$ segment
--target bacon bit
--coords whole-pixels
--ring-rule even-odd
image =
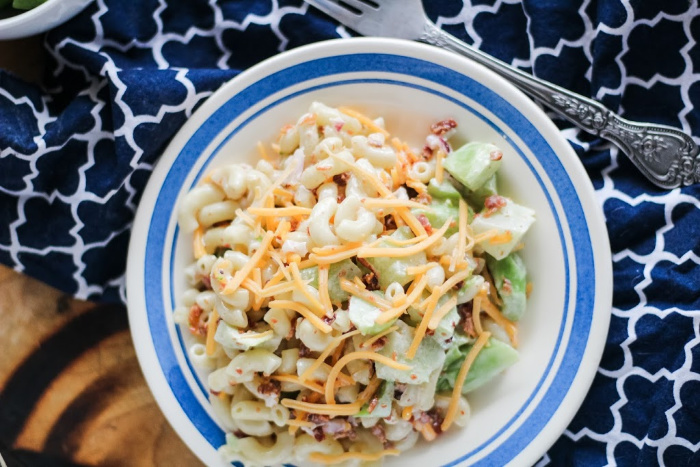
[[[295,336],[295,332],[296,328],[297,320],[292,320],[291,323],[290,329],[287,335],[286,337],[285,335],[286,340],[290,340],[291,339]]]
[[[333,180],[339,187],[341,186],[345,186],[350,177],[350,176],[349,172],[344,172],[333,176]]]
[[[494,161],[498,161],[502,159],[503,155],[503,153],[499,150],[495,150],[490,153],[490,159]]]
[[[299,348],[299,358],[304,358],[309,357],[312,353],[312,351],[306,346],[302,343],[300,341]]]
[[[325,435],[321,427],[320,426],[315,428],[312,430],[314,438],[317,442],[321,442],[325,440]]]
[[[378,339],[372,343],[371,348],[372,350],[376,351],[382,348],[386,345],[387,340],[387,336],[383,336]]]
[[[434,154],[430,146],[426,144],[423,148],[422,151],[421,155],[424,160],[427,161],[431,160],[434,156]]]
[[[430,411],[422,413],[419,419],[421,422],[433,428],[436,435],[438,435],[442,433],[441,425],[444,419],[435,409],[431,409]]]
[[[432,133],[436,135],[441,136],[453,129],[457,127],[456,121],[452,119],[446,119],[432,124],[430,128]]]
[[[378,397],[374,396],[369,403],[368,407],[367,412],[371,414],[376,407],[378,405],[379,401]]]
[[[321,414],[314,414],[312,413],[307,415],[307,421],[308,421],[315,424],[316,425],[321,425],[329,421],[330,419],[331,418],[327,415]]]
[[[358,257],[357,260],[360,264],[371,271],[374,275],[378,277],[378,273],[376,269],[374,267],[366,258],[362,258]]]
[[[404,383],[396,383],[394,389],[394,399],[398,399],[402,396],[406,389],[407,385]]]
[[[202,277],[201,280],[206,290],[212,290],[211,281],[211,279],[209,275],[206,275]]]
[[[477,337],[473,319],[473,311],[472,302],[468,302],[457,306],[457,310],[461,318],[462,327],[466,335],[470,337]]]
[[[506,206],[507,202],[505,198],[501,196],[497,195],[493,195],[488,197],[487,197],[484,203],[485,208],[489,210],[495,210]]]
[[[290,231],[296,231],[300,223],[300,218],[297,216],[293,217],[292,217],[290,221]]]
[[[279,381],[271,379],[267,377],[263,377],[262,382],[258,388],[258,392],[264,395],[272,395],[270,394],[281,395],[281,385]]]
[[[202,337],[206,337],[207,327],[205,321],[203,317],[203,309],[195,304],[190,309],[188,317],[189,330],[193,335]]]
[[[386,448],[391,444],[387,439],[385,434],[385,430],[381,424],[377,423],[370,430],[370,431],[384,446]]]
[[[377,277],[375,273],[371,272],[366,274],[362,278],[362,282],[366,285],[367,290],[371,291],[375,291],[380,289],[379,282]]]
[[[347,421],[343,419],[333,419],[323,424],[321,427],[325,435],[329,435],[338,440],[347,438],[352,441],[356,439],[357,435],[352,425]]]
[[[323,316],[322,321],[327,324],[330,325],[335,321],[336,317],[335,315],[329,316],[325,315],[327,316]]]
[[[415,217],[425,229],[427,234],[430,235],[432,234],[433,230],[432,226],[427,218],[424,214],[419,214]]]
[[[435,334],[435,330],[427,329],[426,328],[425,334],[428,336],[433,336]]]
[[[406,185],[405,188],[407,192],[409,199],[413,200],[415,198],[418,196],[418,191],[414,188],[410,186]]]
[[[507,205],[507,200],[503,197],[499,195],[492,195],[487,197],[484,203],[484,206],[488,211],[482,214],[487,217],[494,213],[494,212],[503,207]]]
[[[333,176],[333,180],[336,184],[338,188],[337,202],[340,203],[346,198],[346,189],[347,181],[350,176],[348,172],[344,172]]]
[[[243,374],[243,370],[240,368],[238,368],[234,371],[236,371],[236,373],[240,375]]]
[[[384,218],[384,219],[383,223],[386,231],[389,231],[397,229],[397,225],[394,216],[389,215]]]
[[[422,192],[417,194],[417,195],[413,200],[419,203],[427,205],[430,205],[432,201],[432,196],[426,192]]]
[[[411,374],[410,377],[412,380],[416,380],[417,379],[417,375],[413,374]]]
[[[508,278],[503,278],[503,283],[501,289],[501,294],[504,295],[511,295],[513,291],[512,283],[511,282]]]

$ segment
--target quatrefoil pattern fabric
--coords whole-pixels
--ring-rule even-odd
[[[126,1],[98,0],[76,18],[45,36],[46,75],[41,86],[31,85],[0,69],[0,261],[77,297],[103,301],[124,301],[125,261],[131,221],[150,173],[166,144],[199,105],[224,82],[263,59],[307,43],[354,34],[299,0],[160,0]],[[653,187],[613,145],[555,120],[580,157],[594,185],[608,225],[613,255],[614,301],[606,351],[591,390],[578,415],[539,464],[544,465],[700,465],[700,255],[700,185],[666,192]],[[600,101],[627,118],[670,124],[700,137],[700,14],[697,0],[425,0],[425,8],[440,27],[484,51],[529,72]]]

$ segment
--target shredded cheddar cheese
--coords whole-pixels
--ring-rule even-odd
[[[293,280],[271,286],[267,286],[260,291],[259,295],[263,297],[270,297],[299,289],[299,284],[297,281]],[[308,285],[311,281],[307,280],[302,282],[303,285]]]
[[[477,243],[481,243],[485,241],[490,241],[491,239],[500,235],[500,231],[496,229],[492,229],[478,235],[474,237],[474,242]]]
[[[383,331],[374,335],[372,337],[361,343],[359,347],[362,349],[371,348],[373,344],[383,337],[399,329],[398,326],[391,326]]]
[[[465,254],[467,242],[468,214],[468,207],[465,201],[461,197],[459,200],[459,210],[458,233],[457,251],[456,253],[457,261],[463,261]]]
[[[417,202],[408,200],[398,199],[365,198],[361,201],[365,207],[370,209],[383,208],[393,208],[400,207],[421,209],[430,212],[435,211],[430,206]]]
[[[313,428],[316,426],[314,423],[302,420],[290,419],[286,422],[288,426],[293,427],[309,428]]]
[[[291,207],[250,207],[246,210],[251,214],[256,216],[265,217],[297,216],[309,216],[312,209],[298,206],[293,206]]]
[[[509,231],[505,231],[505,232],[495,235],[489,239],[489,243],[495,245],[509,243],[512,239],[512,233]]]
[[[439,266],[436,262],[430,262],[424,265],[414,266],[410,266],[406,268],[406,274],[411,275],[423,274],[434,267]]]
[[[251,273],[253,269],[266,253],[274,237],[274,232],[267,231],[263,239],[259,248],[251,257],[248,263],[236,273],[230,282],[226,284],[225,288],[220,292],[224,295],[229,295],[236,291],[240,285],[247,277]]]
[[[287,201],[292,201],[294,198],[294,193],[286,189],[279,187],[275,187],[273,190],[273,194],[281,198],[282,200]]]
[[[391,308],[385,312],[376,319],[376,324],[383,324],[399,317],[420,297],[427,283],[427,277],[423,275],[418,277],[414,280],[415,286],[412,284],[412,291],[409,287],[410,293],[407,294],[406,303],[400,306]]]
[[[310,378],[313,373],[321,366],[332,352],[346,339],[360,333],[359,329],[352,331],[337,337],[327,346],[319,356],[299,377],[302,382]]]
[[[463,270],[456,273],[448,279],[440,286],[440,290],[444,293],[448,292],[449,290],[460,282],[464,280],[470,276],[471,271],[467,270]]]
[[[370,462],[377,461],[383,457],[388,456],[395,456],[400,454],[399,449],[387,449],[374,453],[350,452],[346,452],[342,454],[335,455],[319,453],[320,452],[314,452],[309,455],[309,459],[313,462],[329,465],[340,463],[352,460],[357,460],[365,462]]]
[[[357,256],[362,258],[373,257],[403,257],[410,256],[425,250],[437,242],[441,238],[442,238],[452,222],[452,218],[450,217],[441,228],[435,231],[426,239],[416,244],[402,248],[361,247],[358,252]]]
[[[363,404],[358,402],[347,404],[330,404],[310,403],[286,398],[279,402],[285,407],[296,410],[301,410],[308,413],[312,413],[324,415],[337,416],[348,416],[355,415],[361,409]]]
[[[436,157],[435,176],[435,181],[439,184],[443,183],[444,171],[443,162],[446,155],[444,151],[441,149],[437,151]]]
[[[332,264],[357,256],[358,250],[359,252],[359,247],[344,251],[325,256],[320,256],[315,253],[309,254],[309,259],[313,262],[318,265]]]
[[[486,299],[486,287],[480,287],[472,302],[472,318],[474,325],[475,332],[477,333],[477,336],[483,334],[483,328],[481,323],[482,301]]]
[[[446,431],[452,424],[455,418],[463,386],[469,370],[471,366],[481,350],[486,344],[490,336],[490,332],[484,332],[479,337],[466,356],[464,361],[461,366],[455,382],[455,384],[446,415],[441,427],[442,431]]]
[[[206,354],[210,356],[214,354],[216,350],[214,337],[217,329],[219,319],[219,315],[215,308],[210,313],[209,318],[207,323],[206,336]]]
[[[287,309],[295,311],[304,317],[323,333],[330,333],[332,330],[331,326],[326,323],[317,315],[302,304],[288,300],[273,300],[268,305],[269,308],[274,308]]]
[[[302,380],[300,377],[292,375],[272,375],[270,378],[282,382],[286,382],[296,384],[307,388],[319,394],[323,394],[323,386],[311,381]]]
[[[407,239],[403,240],[399,240],[389,235],[379,239],[368,246],[371,247],[377,246],[380,243],[385,240],[392,244],[396,246],[406,246],[411,245],[422,242],[428,238],[428,235],[422,235]]]
[[[200,225],[195,231],[193,235],[193,251],[195,259],[199,259],[207,254],[204,244],[203,235],[204,237],[204,230]]]
[[[264,301],[264,297],[261,297],[262,287],[262,270],[258,267],[253,269],[252,276],[253,274],[253,282],[256,286],[256,290],[254,290],[253,304],[252,306],[254,311],[259,311]],[[246,281],[250,281],[250,279],[246,279]]]
[[[390,136],[389,132],[375,123],[373,120],[362,113],[352,109],[345,107],[339,107],[338,110],[343,113],[358,120],[364,126],[371,130],[371,131],[383,134],[386,137]]]
[[[246,289],[254,295],[256,299],[262,296],[262,291],[260,288],[259,284],[255,281],[249,278],[246,278],[240,286]]]
[[[413,340],[407,352],[406,356],[409,360],[414,358],[420,344],[424,337],[439,297],[437,294],[432,294],[436,297],[428,305],[421,321],[415,332]]]
[[[435,330],[439,325],[439,324],[449,311],[456,306],[458,297],[454,296],[446,302],[437,309],[434,313],[428,325],[428,329]]]
[[[326,316],[332,316],[333,310],[333,306],[330,299],[328,287],[329,273],[329,265],[320,265],[318,271],[319,269],[319,297],[323,307],[326,311]]]
[[[321,317],[325,315],[326,311],[320,300],[309,291],[309,286],[305,285],[303,279],[302,281],[297,263],[290,263],[290,270],[292,274],[293,280],[297,283],[298,287],[296,290],[302,293],[309,303],[311,309],[317,316]]]
[[[341,245],[334,246],[316,247],[311,250],[317,257],[334,255],[339,253],[351,251],[356,249],[363,244],[356,242],[352,242]]]
[[[517,327],[509,320],[503,316],[496,306],[492,304],[490,300],[485,296],[481,304],[485,312],[500,326],[505,330],[509,337],[513,346],[517,348],[518,344],[517,335]]]
[[[361,288],[355,283],[344,278],[340,278],[340,283],[341,289],[367,302],[372,304],[381,309],[387,310],[391,308],[392,304],[384,298],[373,293],[365,288]]]
[[[437,436],[436,432],[434,430],[431,425],[426,423],[427,424],[422,424],[420,431],[426,441],[433,441]]]

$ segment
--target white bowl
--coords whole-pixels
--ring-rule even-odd
[[[363,38],[320,43],[283,53],[246,71],[217,91],[187,122],[164,153],[148,183],[135,220],[128,259],[127,286],[130,323],[136,350],[147,380],[166,417],[192,451],[207,465],[223,465],[215,449],[224,442],[224,432],[212,416],[201,374],[196,373],[186,356],[187,337],[173,324],[172,312],[184,288],[183,268],[189,261],[192,242],[177,229],[175,207],[183,195],[214,165],[255,159],[257,141],[271,141],[283,125],[293,121],[316,99],[331,105],[348,105],[385,118],[390,132],[419,145],[431,122],[448,117],[457,119],[461,139],[494,142],[505,151],[500,183],[503,192],[537,211],[537,221],[527,236],[523,254],[534,286],[526,314],[519,325],[521,360],[491,384],[470,394],[473,416],[465,430],[454,429],[436,441],[386,460],[385,465],[533,464],[564,431],[585,396],[596,371],[607,335],[612,291],[610,251],[603,218],[588,177],[572,149],[541,110],[507,82],[468,60],[426,45],[396,40]]]
[[[49,0],[33,9],[21,12],[13,16],[4,19],[0,19],[0,40],[6,40],[26,37],[45,32],[65,22],[75,16],[87,6],[93,0]]]

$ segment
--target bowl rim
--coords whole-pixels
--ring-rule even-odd
[[[410,51],[428,51],[449,62],[458,64],[458,73],[475,73],[481,77],[486,76],[510,97],[516,96],[519,105],[529,106],[537,110],[538,120],[532,124],[539,130],[546,130],[548,140],[553,137],[561,151],[569,153],[567,162],[575,167],[581,177],[576,180],[576,195],[586,203],[586,215],[596,228],[591,237],[591,246],[595,240],[596,247],[592,252],[596,266],[601,266],[595,272],[600,280],[596,280],[597,291],[593,306],[595,314],[597,338],[591,337],[584,349],[586,354],[581,360],[581,368],[575,373],[577,384],[566,394],[567,404],[572,406],[562,418],[560,407],[555,412],[557,420],[546,422],[550,432],[557,431],[557,435],[535,445],[535,440],[527,446],[519,460],[536,461],[563,431],[582,402],[591,384],[601,358],[609,323],[612,298],[612,278],[609,243],[601,210],[594,197],[592,184],[586,175],[582,165],[569,145],[551,120],[523,94],[500,77],[472,62],[426,45],[396,39],[372,38],[356,38],[325,41],[308,45],[280,54],[262,62],[237,76],[212,95],[174,137],[164,154],[175,154],[180,152],[199,126],[195,117],[200,115],[209,117],[221,105],[219,97],[234,88],[241,90],[255,82],[259,75],[268,76],[267,70],[282,69],[306,56],[326,53],[333,55],[350,54],[353,47],[380,50],[386,53],[410,57]],[[129,248],[127,286],[128,291],[143,287],[143,281],[136,280],[133,270],[143,278],[143,256],[139,253],[144,249],[137,245],[144,239],[133,229]],[[166,403],[159,398],[149,377],[149,361],[142,356],[146,350],[140,330],[131,325],[131,331],[139,360],[151,390],[166,417],[174,425],[168,414]],[[133,294],[128,292],[130,324],[143,318],[138,316],[141,300],[132,299]],[[143,204],[139,207],[134,225],[144,225],[150,214]],[[194,432],[174,426],[183,439]],[[157,194],[150,182],[143,196]],[[167,169],[158,165],[156,171]],[[563,398],[559,406],[566,405]],[[201,455],[190,445],[195,454]],[[600,312],[607,307],[607,313]]]
[[[0,20],[0,40],[9,40],[22,38],[45,32],[75,16],[95,0],[48,0],[36,7],[29,10],[20,11],[14,15]],[[54,18],[47,21],[44,17],[52,14],[59,9],[64,11],[63,15]]]

